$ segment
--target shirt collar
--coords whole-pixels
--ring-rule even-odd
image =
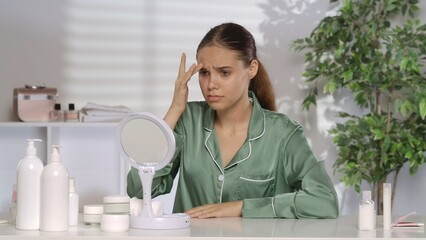
[[[250,121],[249,127],[248,138],[250,141],[262,137],[265,131],[265,117],[264,110],[262,108],[255,95],[252,91],[249,91],[249,96],[252,100],[253,104],[253,109]],[[206,104],[206,108],[205,108],[203,116],[205,116],[204,121],[203,119],[204,124],[204,128],[208,131],[212,131],[214,122],[215,111],[213,110]]]

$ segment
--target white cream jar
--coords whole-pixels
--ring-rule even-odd
[[[125,232],[129,230],[129,215],[125,214],[102,214],[101,223],[101,231],[106,232]]]
[[[106,214],[129,214],[130,208],[129,204],[130,200],[131,199],[127,196],[123,195],[109,195],[111,196],[106,196],[103,198],[104,212]]]
[[[90,204],[88,205],[84,205],[83,218],[83,222],[88,225],[96,225],[101,223],[101,219],[103,212],[103,205],[99,204]]]

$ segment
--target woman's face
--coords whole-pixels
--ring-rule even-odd
[[[252,61],[251,65],[246,67],[242,60],[238,59],[237,52],[224,48],[216,46],[208,46],[199,50],[197,59],[198,63],[204,65],[199,72],[199,82],[201,90],[206,101],[213,110],[227,110],[238,106],[238,104],[248,100],[248,90],[250,79],[256,76],[258,64],[256,60]]]

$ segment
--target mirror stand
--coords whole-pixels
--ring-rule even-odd
[[[143,189],[143,205],[142,216],[145,217],[155,217],[153,213],[152,204],[152,198],[151,193],[152,183],[155,172],[155,171],[154,167],[141,166],[139,170],[139,175],[142,183]]]
[[[131,114],[122,119],[117,130],[117,136],[121,155],[129,162],[131,166],[137,169],[142,184],[143,192],[143,206],[141,215],[130,215],[130,227],[140,229],[182,229],[190,227],[190,216],[184,213],[168,214],[162,214],[159,216],[155,214],[152,205],[152,197],[151,192],[153,179],[155,172],[165,167],[172,159],[175,152],[176,143],[173,132],[165,121],[154,114],[147,112],[140,112]]]
[[[143,208],[141,216],[130,216],[130,227],[140,229],[175,229],[188,228],[190,225],[190,216],[184,213],[170,214],[164,214],[160,216],[156,216],[153,214],[152,203],[151,191],[152,183],[155,172],[155,168],[151,166],[139,166],[139,175],[142,183],[143,191]]]

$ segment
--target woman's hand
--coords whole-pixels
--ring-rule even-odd
[[[243,201],[241,200],[242,201],[237,201],[222,203],[213,204],[209,204],[193,208],[185,212],[188,214],[193,218],[210,218],[233,217],[241,217],[242,213]]]
[[[186,54],[182,52],[181,59],[177,79],[175,83],[174,96],[170,107],[164,119],[169,125],[173,130],[181,115],[185,110],[188,99],[188,92],[189,92],[187,84],[191,77],[195,74],[202,68],[202,64],[192,64],[188,70],[186,70]]]
[[[187,84],[191,77],[201,69],[202,65],[196,65],[195,63],[191,65],[189,69],[186,72],[186,54],[182,52],[181,59],[181,60],[179,68],[177,80],[176,79],[175,85],[173,101],[171,107],[173,107],[181,113],[183,113],[185,109],[188,98],[188,88]]]

